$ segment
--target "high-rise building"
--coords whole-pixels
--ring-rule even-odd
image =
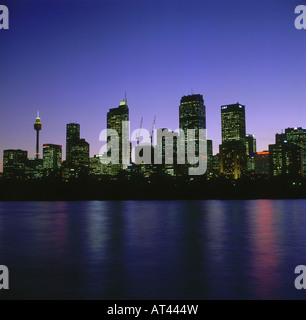
[[[61,168],[62,160],[62,147],[61,145],[49,144],[44,144],[43,147],[43,166],[45,173],[47,176],[55,174],[59,174]]]
[[[257,152],[255,155],[255,159],[254,157],[255,163],[255,174],[260,175],[265,175],[265,176],[269,175],[269,151],[265,150],[267,151]]]
[[[221,117],[222,139],[222,144],[220,147],[220,173],[230,178],[236,179],[241,177],[245,173],[247,168],[246,166],[247,162],[246,157],[246,135],[245,112],[245,106],[238,103],[234,104],[221,106]]]
[[[247,175],[251,175],[255,174],[255,163],[256,145],[256,141],[255,136],[251,134],[247,134],[245,139],[246,151],[246,173]]]
[[[107,129],[111,129],[115,130],[118,134],[118,140],[116,144],[117,145],[116,149],[110,151],[117,153],[119,156],[119,164],[112,164],[112,171],[113,175],[117,175],[118,173],[121,169],[125,169],[128,165],[122,163],[122,157],[130,157],[130,154],[123,154],[123,146],[122,148],[123,139],[122,122],[125,121],[129,121],[129,109],[127,103],[127,99],[125,98],[124,100],[120,102],[119,106],[116,108],[111,108],[107,114]]]
[[[302,147],[303,161],[303,174],[305,177],[306,173],[306,128],[301,127],[297,127],[295,128],[289,128],[285,129],[286,140],[290,143],[291,143],[300,147],[301,149]]]
[[[72,165],[71,158],[71,154],[72,148],[78,144],[80,139],[80,124],[74,123],[68,123],[66,127],[66,162],[67,166],[71,166]]]
[[[34,125],[34,129],[36,132],[36,149],[35,158],[38,159],[40,154],[39,153],[39,132],[42,128],[41,120],[39,116],[39,112],[38,110],[37,115]]]
[[[79,140],[76,144],[71,147],[71,165],[74,167],[79,167],[88,168],[89,166],[89,143],[84,139],[79,139]]]
[[[249,156],[249,154],[254,155],[255,155],[256,151],[256,141],[255,136],[251,134],[247,134],[246,137],[246,152]]]
[[[245,142],[246,132],[245,110],[245,106],[238,103],[234,104],[221,106],[221,119],[222,139],[222,143],[227,142],[236,141],[240,141]]]
[[[13,149],[3,150],[3,177],[6,179],[21,180],[25,178],[25,167],[27,160],[27,151],[21,150],[19,149],[15,150]]]
[[[43,159],[29,158],[28,158],[25,165],[25,179],[28,180],[38,180],[43,178]]]
[[[179,112],[179,127],[184,131],[185,137],[185,141],[186,145],[185,150],[187,153],[187,136],[188,138],[187,131],[189,129],[195,129],[195,147],[196,155],[198,155],[199,149],[199,129],[206,129],[206,107],[204,104],[204,100],[202,95],[198,94],[193,94],[191,95],[183,96],[180,101]]]
[[[269,145],[269,166],[270,176],[288,175],[293,178],[299,176],[303,175],[303,150],[300,146],[290,142],[288,142],[286,136],[276,134],[276,143],[272,145]],[[280,138],[283,137],[283,140]]]
[[[201,140],[199,133],[199,129],[206,129],[206,105],[205,107],[203,96],[199,94],[193,94],[191,95],[183,96],[180,101],[179,112],[179,125],[180,129],[184,131],[185,145],[185,161],[186,165],[180,166],[182,174],[187,174],[188,166],[187,164],[188,160],[188,156],[191,160],[194,155],[197,157],[199,156],[200,144],[204,144],[206,142]],[[193,144],[194,142],[195,150],[195,154],[188,155],[188,149],[187,147],[188,143]],[[188,136],[188,129],[193,129],[195,134],[193,139]]]
[[[211,139],[207,139],[207,173],[211,175],[213,174],[213,169],[212,165],[213,161],[213,141]]]

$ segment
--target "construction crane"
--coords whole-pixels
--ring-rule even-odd
[[[153,147],[153,136],[155,128],[156,116],[155,114],[152,127],[151,138],[151,144]]]
[[[137,145],[139,144],[139,138],[140,134],[143,121],[143,115],[141,118],[139,130],[136,137]]]

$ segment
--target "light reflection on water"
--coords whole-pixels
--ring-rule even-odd
[[[0,298],[33,299],[306,299],[306,293],[294,289],[295,265],[306,264],[306,200],[260,200],[228,201],[210,200],[206,201],[152,201],[26,202],[0,202],[0,264],[8,265],[10,272],[10,291],[0,292]]]

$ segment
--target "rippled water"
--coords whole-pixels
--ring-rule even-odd
[[[150,201],[26,202],[0,202],[0,265],[6,265],[10,271],[10,290],[0,290],[0,298],[23,299],[306,299],[306,290],[296,290],[294,286],[294,270],[297,265],[306,264],[306,200],[262,200],[230,201],[209,200],[205,201]]]

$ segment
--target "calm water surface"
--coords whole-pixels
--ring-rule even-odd
[[[210,200],[206,201],[130,201],[114,202],[110,201],[68,202],[0,202],[0,264],[6,265],[10,271],[10,290],[0,290],[0,298],[25,299],[306,299],[306,290],[296,290],[294,286],[295,275],[294,270],[297,265],[306,264],[306,200],[263,200],[229,201]]]

